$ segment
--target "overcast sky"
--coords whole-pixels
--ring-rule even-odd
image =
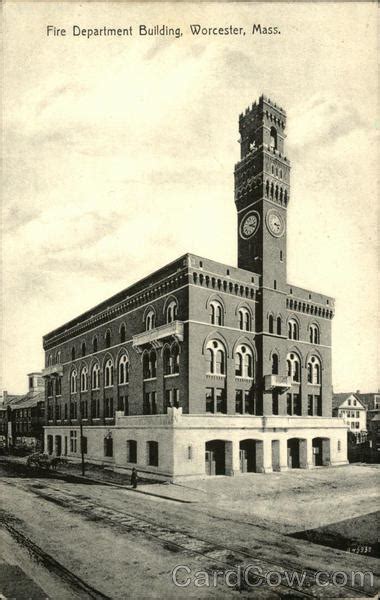
[[[336,391],[376,391],[379,385],[377,345],[378,326],[376,142],[376,4],[356,3],[340,4],[216,4],[6,3],[4,9],[5,48],[3,246],[3,388],[15,394],[26,391],[26,373],[43,368],[42,335],[184,253],[192,252],[229,264],[236,264],[236,216],[233,191],[233,168],[239,157],[238,115],[263,92],[288,110],[286,153],[292,164],[290,205],[288,212],[288,282],[336,297],[336,315],[333,321],[333,383]],[[140,24],[182,26],[182,38],[72,38],[71,27],[136,27]],[[187,32],[190,23],[218,26],[233,25],[246,27],[247,36],[194,38]],[[279,36],[250,35],[253,22],[280,27]],[[46,37],[46,25],[68,28],[68,37]]]

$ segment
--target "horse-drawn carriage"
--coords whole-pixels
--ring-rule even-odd
[[[49,469],[56,470],[59,465],[64,465],[68,463],[67,459],[57,456],[50,456],[46,454],[42,453],[35,453],[27,457],[26,463],[28,467],[41,468],[39,469],[51,470]]]

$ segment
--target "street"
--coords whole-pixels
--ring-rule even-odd
[[[335,494],[340,493],[343,514],[351,493],[351,483],[344,484],[348,471],[327,469],[305,475],[305,484],[300,478],[300,472],[288,474],[282,479],[285,495],[297,490],[290,515],[293,520],[273,514],[279,523],[272,522],[267,511],[268,504],[263,496],[263,485],[267,486],[272,498],[278,497],[282,505],[281,493],[274,494],[274,478],[254,474],[246,479],[212,478],[180,486],[146,485],[136,490],[77,479],[74,475],[33,471],[20,464],[8,464],[4,458],[0,464],[1,523],[0,592],[5,598],[27,599],[58,598],[63,600],[74,598],[212,598],[231,597],[280,598],[287,597],[372,597],[377,587],[378,560],[371,556],[364,556],[288,536],[301,530],[306,531],[315,526],[312,513],[309,519],[301,512],[302,527],[297,523],[296,497],[309,492],[321,479],[339,481],[342,492],[335,483]],[[363,535],[371,536],[370,516],[375,508],[375,498],[370,488],[373,477],[379,471],[364,467],[356,472],[362,479],[361,487],[369,502],[363,511]],[[349,574],[353,572],[373,572],[374,580],[367,578],[361,583],[348,577],[343,586],[337,578],[320,588],[314,580],[319,570],[329,573],[333,570]],[[282,576],[281,582],[264,576],[268,573],[307,573],[300,589]],[[238,568],[243,570],[253,564],[260,575],[250,583],[235,577]],[[245,504],[248,487],[256,488],[252,498],[252,510]],[[227,492],[238,486],[233,502],[228,493],[219,493],[224,481]],[[224,576],[229,570],[235,573],[229,580]],[[196,578],[200,571],[207,575]]]

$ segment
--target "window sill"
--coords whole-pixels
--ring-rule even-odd
[[[227,377],[226,376],[225,374],[209,373],[206,373],[207,378],[208,377],[219,378],[223,379]]]
[[[125,382],[122,383],[120,381],[118,384],[119,388],[121,386],[129,385],[129,381]]]
[[[164,375],[164,378],[174,377],[178,377],[179,375],[179,373],[170,373],[172,374],[168,374]]]
[[[145,378],[142,380],[145,382],[153,381],[157,379],[157,376],[153,377]]]

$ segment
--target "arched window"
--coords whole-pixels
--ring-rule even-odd
[[[282,321],[280,316],[278,316],[276,322],[277,334],[280,335],[281,335],[282,329]]]
[[[96,335],[93,339],[93,351],[94,353],[97,352],[98,348],[98,339]]]
[[[288,322],[288,337],[289,339],[298,340],[299,338],[299,332],[298,323],[294,319],[290,319]]]
[[[153,310],[154,309],[150,309],[147,314],[146,316],[145,323],[146,331],[154,329],[155,325],[155,314]]]
[[[319,328],[318,327],[316,324],[312,324],[309,329],[309,339],[310,343],[317,344],[321,343],[320,342]]]
[[[83,358],[86,354],[86,346],[85,342],[82,342],[81,349],[81,354]]]
[[[154,378],[156,377],[157,361],[156,353],[153,349],[150,354],[150,361],[151,377]]]
[[[74,370],[71,372],[70,379],[70,393],[73,394],[77,392],[77,372],[78,371]]]
[[[287,357],[288,376],[292,378],[292,381],[298,383],[300,382],[300,375],[301,371],[300,364],[300,360],[297,354],[293,353],[289,353]]]
[[[253,378],[253,356],[252,351],[249,346],[243,345],[239,345],[236,350],[235,357],[235,375],[246,378]]]
[[[100,368],[98,363],[95,363],[92,369],[91,385],[93,390],[98,389],[99,389],[100,385]]]
[[[249,310],[246,308],[243,308],[239,309],[239,328],[242,330],[246,331],[250,331],[251,329],[251,319]]]
[[[223,308],[221,304],[217,301],[212,301],[210,304],[210,320],[211,324],[218,325],[223,325]]]
[[[88,389],[88,371],[87,367],[83,367],[81,371],[80,381],[81,383],[81,390],[82,392],[86,392]]]
[[[72,347],[71,354],[71,360],[74,361],[76,357],[76,354],[75,347]]]
[[[56,360],[57,364],[60,364],[61,362],[61,351],[58,351],[56,356]]]
[[[120,385],[128,383],[129,379],[129,364],[128,357],[125,353],[120,357],[119,362],[119,371],[118,382]]]
[[[176,320],[177,318],[177,303],[175,300],[171,300],[166,309],[166,323],[170,323]]]
[[[278,375],[279,363],[278,353],[273,353],[272,356],[272,374],[277,375]]]
[[[274,184],[275,183],[271,182],[270,191],[270,197],[273,198],[274,194]]]
[[[53,364],[53,358],[51,354],[50,354],[48,358],[47,366],[52,366]]]
[[[273,333],[274,331],[274,320],[273,315],[269,315],[268,320],[268,327],[269,333]]]
[[[277,148],[277,132],[276,128],[272,126],[270,130],[270,148],[276,150]]]
[[[308,383],[317,385],[321,385],[321,365],[318,357],[313,356],[308,360],[307,367],[307,373]]]
[[[120,330],[120,343],[124,343],[126,339],[126,328],[124,324],[122,324]]]
[[[110,330],[107,330],[105,337],[105,347],[108,348],[111,346],[111,334]]]
[[[173,344],[171,348],[167,346],[165,347],[164,352],[163,358],[164,362],[164,374],[166,375],[177,374],[179,371],[179,348],[177,344]]]
[[[143,356],[143,375],[144,379],[150,379],[156,377],[157,367],[157,360],[156,353],[153,349],[149,352],[145,352]]]
[[[218,340],[212,340],[208,342],[206,350],[207,370],[208,374],[218,374],[225,375],[225,350],[223,346]]]
[[[105,366],[105,374],[104,385],[105,387],[109,387],[113,386],[113,378],[114,368],[112,359],[108,359]]]

